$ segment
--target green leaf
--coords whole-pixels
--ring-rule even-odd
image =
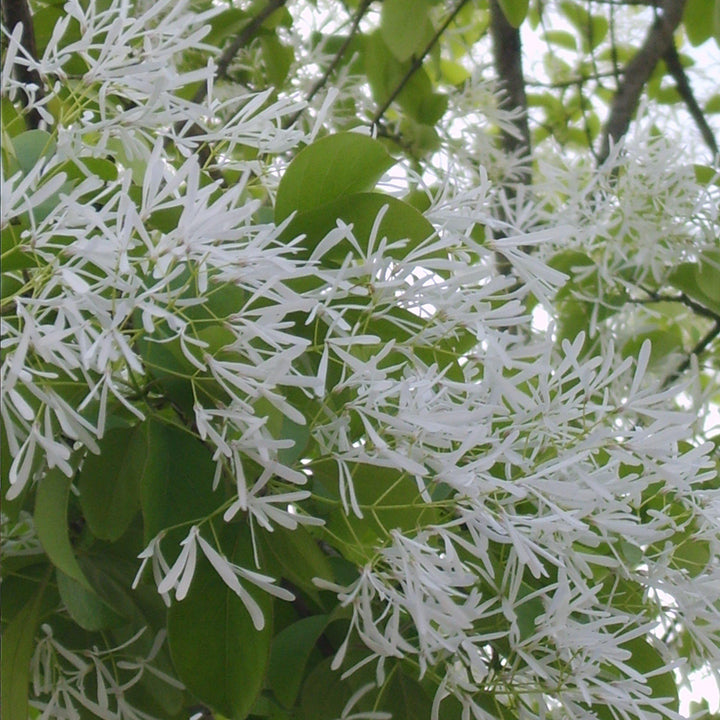
[[[79,476],[78,485],[83,513],[95,537],[112,541],[117,540],[127,528],[139,507],[139,480],[143,475],[148,453],[147,440],[141,425],[133,428],[123,428],[107,432],[99,446],[99,455],[90,454],[86,457]]]
[[[192,435],[175,427],[150,419],[142,426],[148,453],[140,483],[141,506],[145,523],[145,537],[146,543],[161,531],[172,526],[204,518],[212,513],[222,499],[214,497],[212,483],[215,472],[215,464],[210,450]]]
[[[262,688],[268,662],[272,632],[272,597],[251,586],[245,586],[261,607],[265,620],[264,629],[257,631],[244,605],[238,596],[227,587],[209,563],[201,561],[196,569],[188,595],[183,601],[174,603],[168,613],[168,636],[171,654],[178,676],[187,687],[202,702],[232,720],[243,720],[249,712]],[[253,567],[251,543],[247,526],[234,526],[242,528],[243,534],[238,537],[238,546],[232,561],[249,568]]]
[[[382,6],[380,27],[383,39],[395,57],[401,62],[418,55],[424,50],[432,36],[433,30],[428,14],[429,4],[424,0],[384,0]]]
[[[277,525],[272,532],[261,531],[256,535],[262,546],[271,571],[290,581],[294,585],[301,589],[322,608],[322,604],[318,590],[311,580],[316,577],[332,580],[334,574],[327,556],[320,548],[317,541],[303,526],[298,526],[294,531]]]
[[[669,277],[670,282],[677,288],[694,300],[716,313],[720,313],[720,251],[711,251],[703,254],[698,263],[691,262],[679,264]]]
[[[549,30],[544,33],[544,38],[550,43],[566,49],[577,50],[577,44],[575,36],[571,32],[560,30]]]
[[[646,332],[638,332],[622,346],[622,353],[624,357],[638,357],[641,347],[646,339],[651,341],[650,369],[662,368],[669,356],[683,351],[683,339],[681,328],[676,324],[671,324],[664,328],[653,329]]]
[[[302,425],[291,420],[266,399],[262,398],[254,404],[254,409],[257,416],[267,418],[266,426],[274,438],[278,440],[290,440],[294,443],[292,447],[279,449],[277,458],[286,465],[291,465],[299,459],[307,445],[310,435],[308,424]]]
[[[66,608],[75,622],[84,629],[90,631],[96,631],[118,625],[123,619],[116,613],[93,591],[89,590],[72,578],[58,569],[56,575],[60,596]]]
[[[53,565],[92,593],[92,589],[81,570],[69,539],[67,513],[71,479],[66,477],[58,467],[48,471],[38,484],[34,514],[34,522],[38,537]]]
[[[328,615],[317,615],[304,618],[283,629],[273,640],[268,671],[268,684],[278,700],[289,709],[294,705],[300,689],[308,661],[313,650],[328,621]]]
[[[660,653],[641,636],[622,644],[623,648],[631,652],[631,657],[626,663],[638,672],[640,676],[645,678],[653,699],[667,698],[666,708],[676,713],[679,707],[678,689],[672,671],[657,672],[667,666]]]
[[[713,23],[709,20],[713,14],[714,6],[713,0],[687,0],[683,14],[683,22],[688,39],[693,46],[699,46],[709,39],[713,34]]]
[[[13,619],[2,632],[1,679],[2,689],[0,707],[2,720],[28,720],[28,703],[30,672],[30,663],[35,645],[34,640],[40,620],[42,601],[47,583],[47,578],[41,583],[32,599]]]
[[[24,132],[13,138],[12,141],[15,157],[21,170],[26,174],[30,172],[40,159],[52,157],[56,150],[56,143],[52,136],[47,132],[43,130],[36,129]]]
[[[367,136],[356,133],[340,133],[325,137],[303,149],[292,161],[279,184],[275,209],[277,222],[282,221],[294,212],[308,212],[350,194],[370,190],[380,178],[395,162],[381,143]]]
[[[509,24],[518,29],[528,14],[529,0],[498,0],[498,3]]]
[[[387,238],[388,243],[401,241],[399,246],[386,251],[388,255],[401,258],[435,233],[435,229],[425,217],[412,206],[396,198],[378,192],[353,194],[314,210],[299,215],[290,223],[283,236],[289,239],[304,234],[305,238],[299,242],[298,247],[303,247],[308,258],[324,237],[336,227],[338,218],[353,226],[353,233],[362,253],[369,252],[371,237],[376,248],[381,238]],[[357,251],[350,241],[338,238],[336,244],[328,245],[321,255],[324,263],[341,263],[350,252],[357,255]],[[378,215],[382,210],[384,214],[373,237],[373,231]]]
[[[398,663],[392,676],[383,688],[379,705],[384,711],[392,714],[392,718],[400,719],[405,718],[415,720],[430,720],[432,713],[432,700],[419,682],[402,670],[402,666]],[[444,706],[442,716],[444,720],[450,720]]]
[[[374,555],[376,547],[388,541],[390,530],[397,529],[403,532],[412,532],[425,525],[432,524],[438,520],[437,510],[427,505],[420,495],[415,479],[395,469],[358,463],[348,463],[356,498],[363,517],[358,517],[351,511],[349,515],[339,511],[331,514],[323,528],[327,541],[341,551],[348,560],[362,564]],[[341,496],[337,465],[334,461],[324,460],[310,466],[313,472],[315,482],[314,491],[339,500]]]
[[[332,658],[327,658],[314,667],[303,684],[299,708],[299,720],[334,720],[341,717],[342,712],[346,704],[352,695],[360,673],[367,675],[367,668],[362,668],[344,681],[341,681],[341,672],[332,670],[331,666]],[[372,709],[364,699],[354,708],[355,712]]]
[[[286,79],[294,58],[294,51],[292,47],[284,44],[278,39],[276,35],[263,35],[259,38],[262,49],[263,58],[269,82],[276,87],[280,87]]]

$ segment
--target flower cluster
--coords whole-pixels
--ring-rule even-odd
[[[544,164],[536,192],[503,193],[475,161],[495,157],[492,136],[475,129],[477,157],[463,164],[443,149],[447,173],[428,192],[424,216],[385,181],[386,195],[357,192],[346,204],[382,198],[371,216],[323,224],[299,188],[296,212],[279,221],[270,208],[287,156],[337,119],[324,103],[310,132],[283,126],[302,108],[291,95],[265,90],[216,99],[214,45],[202,43],[219,8],[194,13],[191,3],[161,0],[140,13],[129,0],[113,0],[103,8],[71,0],[38,61],[24,54],[17,29],[9,35],[1,93],[12,99],[21,88],[10,72],[15,64],[37,70],[49,90],[28,100],[44,119],[45,129],[14,133],[2,181],[3,259],[1,413],[10,460],[5,498],[20,503],[39,492],[52,468],[69,478],[64,499],[72,514],[80,506],[96,536],[134,563],[127,590],[151,588],[157,616],[191,594],[198,564],[207,564],[246,611],[257,633],[272,632],[272,624],[248,588],[290,603],[299,596],[334,604],[346,627],[331,665],[349,677],[373,664],[376,681],[355,687],[344,703],[341,718],[387,718],[370,700],[408,666],[431,691],[433,719],[447,703],[459,703],[463,718],[532,717],[678,717],[663,689],[678,661],[678,643],[700,663],[720,663],[720,533],[711,446],[695,437],[693,414],[677,407],[677,391],[657,369],[649,339],[632,352],[614,343],[644,284],[670,278],[673,262],[708,248],[719,207],[691,174],[667,175],[668,147],[661,142],[618,147],[600,172]],[[64,575],[83,570],[45,548],[60,571],[58,627],[43,624],[32,659],[34,704],[41,717],[74,717],[78,706],[102,718],[150,718],[127,701],[126,694],[148,674],[181,691],[161,651],[164,629],[144,651],[127,655],[143,631],[108,649],[70,650],[56,634],[79,615]],[[24,511],[3,518],[4,552],[18,558],[39,553],[43,532]],[[165,432],[202,477],[171,476],[149,439]],[[512,128],[513,115],[496,107],[497,95],[477,80],[457,102],[456,115],[481,98],[500,127]],[[118,530],[93,520],[113,502],[130,509]],[[101,543],[87,553],[81,529],[66,550],[92,568]],[[110,479],[89,477],[95,457],[119,460]],[[255,568],[232,553],[238,536],[249,537]],[[538,332],[531,313],[541,306],[553,317],[546,332]],[[134,457],[116,452],[120,438],[132,437]],[[505,179],[524,169],[516,158],[506,159]],[[198,84],[208,89],[203,102],[188,100]],[[292,556],[294,537],[313,557]],[[399,174],[429,185],[406,166]]]

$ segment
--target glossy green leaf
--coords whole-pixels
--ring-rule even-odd
[[[380,178],[395,162],[381,143],[367,136],[356,133],[340,133],[325,137],[303,149],[290,164],[279,184],[275,208],[277,221],[281,221],[294,212],[302,213],[315,209],[351,194],[370,190]]]
[[[550,43],[566,49],[577,50],[577,44],[575,36],[570,32],[562,30],[549,30],[544,33],[545,40]]]
[[[187,597],[173,604],[168,613],[168,637],[172,659],[179,677],[191,692],[202,702],[231,720],[242,720],[247,716],[263,686],[272,637],[272,597],[248,584],[244,583],[263,611],[265,626],[261,631],[256,630],[244,605],[238,596],[227,587],[208,562],[200,560]],[[231,560],[253,570],[252,550],[248,527],[235,525],[235,530],[242,528],[243,535],[238,538],[238,547]]]
[[[113,541],[121,536],[139,508],[139,482],[148,459],[147,437],[141,425],[134,428],[124,428],[108,431],[100,444],[100,454],[88,454],[83,464],[78,481],[81,505],[86,519],[95,537]]]
[[[36,497],[34,515],[34,522],[38,537],[50,560],[56,567],[88,590],[92,590],[79,565],[69,538],[68,527],[68,501],[72,479],[65,476],[58,468],[51,469],[39,480]]]
[[[310,431],[307,424],[300,424],[290,419],[268,400],[263,398],[253,405],[257,416],[266,418],[266,426],[275,439],[289,441],[293,443],[292,447],[278,449],[278,460],[287,465],[291,465],[301,458],[310,437]]]
[[[335,720],[341,717],[342,712],[354,691],[354,685],[360,681],[359,674],[364,672],[367,678],[366,667],[350,676],[345,682],[341,681],[341,671],[336,671],[331,669],[332,658],[327,658],[314,667],[303,684],[300,701],[298,715],[301,720]],[[353,708],[355,712],[372,710],[372,704],[364,697],[360,703]]]
[[[425,503],[421,497],[414,477],[394,469],[357,463],[348,463],[359,508],[364,517],[359,517],[351,510],[349,514],[336,512],[329,517],[323,530],[328,542],[338,548],[348,560],[362,564],[374,555],[376,547],[388,541],[391,531],[396,529],[411,533],[423,525],[435,523],[438,518],[437,511]],[[316,491],[340,501],[342,492],[350,505],[349,488],[341,487],[336,463],[332,461],[323,461],[310,466],[314,474]]]
[[[290,46],[286,45],[279,40],[276,35],[264,35],[260,37],[260,42],[262,49],[263,57],[268,79],[274,86],[279,87],[285,80],[292,65],[294,58],[294,49]]]
[[[683,22],[688,39],[693,46],[701,45],[713,35],[713,24],[711,20],[714,10],[714,0],[687,0],[683,14]]]
[[[691,298],[716,313],[720,313],[720,252],[707,253],[707,258],[702,258],[696,263],[681,263],[671,274],[669,279],[672,284]]]
[[[527,15],[529,6],[529,0],[498,0],[498,4],[502,10],[509,24],[518,29],[525,19]]]
[[[380,706],[383,711],[391,713],[393,718],[405,718],[415,720],[429,720],[432,716],[432,699],[416,678],[403,671],[399,664],[383,689],[380,699]],[[451,717],[444,706],[441,712],[442,720],[451,720]]]
[[[81,584],[58,569],[56,574],[59,592],[64,605],[72,618],[79,626],[88,631],[98,631],[122,623],[122,618],[116,613],[93,591],[89,590]]]
[[[401,258],[409,251],[434,235],[435,230],[426,218],[412,206],[396,198],[379,193],[357,193],[340,199],[315,210],[298,215],[287,228],[284,237],[291,238],[305,236],[297,245],[305,250],[306,256],[310,257],[327,234],[337,226],[338,219],[353,226],[353,234],[362,253],[368,252],[371,244],[376,248],[384,237],[391,243],[398,243],[395,247],[385,250],[388,255]],[[319,255],[324,263],[340,264],[350,252],[357,256],[358,252],[352,241],[338,237],[335,243],[330,244],[326,241]],[[376,225],[376,220],[382,211],[383,215],[380,223]]]
[[[265,557],[270,571],[288,580],[295,586],[301,589],[321,608],[321,602],[318,590],[312,580],[316,577],[333,580],[333,572],[328,557],[321,549],[317,541],[304,526],[299,526],[294,531],[277,525],[271,534],[265,531],[258,532],[257,536],[263,548]]]
[[[422,52],[431,38],[433,32],[428,13],[430,6],[426,0],[384,0],[381,11],[381,22],[380,26],[383,39],[388,47],[398,60],[402,62]]]
[[[646,332],[639,332],[623,345],[622,354],[626,357],[638,357],[641,348],[645,340],[651,340],[650,368],[661,368],[665,366],[669,356],[675,355],[683,349],[683,338],[681,329],[676,323],[663,328],[654,329]]]
[[[328,615],[316,615],[303,618],[282,630],[273,640],[268,671],[268,684],[278,700],[286,707],[291,708],[294,704],[302,683],[309,658],[328,621]]]
[[[34,130],[29,130],[13,138],[12,143],[17,162],[21,170],[26,174],[30,172],[40,159],[50,157],[55,153],[56,145],[54,138],[47,131],[36,129]]]
[[[30,663],[34,648],[35,635],[39,626],[43,595],[45,591],[46,582],[41,582],[31,601],[27,603],[5,628],[2,634],[2,650],[0,662],[2,690],[0,704],[2,720],[28,720],[28,705],[30,678]]]
[[[664,705],[673,712],[677,712],[679,708],[678,688],[671,669],[662,670],[668,666],[657,649],[643,638],[639,637],[625,643],[621,647],[631,652],[631,658],[627,661],[628,665],[638,672],[640,676],[644,677],[651,691],[651,696],[655,701],[664,698],[668,701]]]
[[[206,517],[213,512],[221,501],[220,497],[216,498],[212,490],[215,467],[211,451],[190,433],[152,419],[145,422],[142,427],[148,452],[140,483],[141,506],[145,523],[145,540],[149,540],[166,528]]]

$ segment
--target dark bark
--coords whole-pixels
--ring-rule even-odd
[[[492,39],[494,64],[502,92],[501,107],[508,110],[520,110],[521,112],[515,123],[516,134],[502,129],[502,145],[506,153],[516,155],[525,161],[518,178],[519,184],[529,185],[532,181],[530,160],[531,146],[524,75],[522,65],[522,46],[519,28],[514,28],[507,20],[496,0],[490,0],[491,22],[490,26]],[[496,256],[497,270],[504,275],[511,275],[512,265],[505,256],[498,252]],[[505,195],[510,200],[516,197],[516,190],[512,183],[505,187]],[[501,219],[506,220],[505,214],[500,207]]]
[[[695,97],[688,78],[683,68],[674,43],[672,43],[663,57],[668,71],[674,79],[679,93],[696,124],[705,142],[714,155],[718,155],[719,149],[712,130],[707,122],[706,118]]]
[[[8,31],[12,33],[19,22],[23,28],[20,42],[27,55],[34,60],[38,59],[34,34],[34,29],[31,12],[27,0],[2,0],[2,19]],[[14,68],[19,81],[24,85],[36,85],[35,99],[42,99],[44,95],[44,83],[39,73],[36,69],[17,63]],[[42,121],[42,117],[36,108],[32,107],[27,110],[26,117],[26,123],[29,129],[38,129]],[[22,104],[27,108],[31,100],[30,95],[26,93]]]
[[[494,63],[503,93],[501,107],[509,110],[520,109],[522,113],[516,122],[517,135],[503,130],[503,146],[506,152],[529,158],[531,148],[524,75],[522,65],[522,49],[520,31],[510,25],[496,0],[490,0],[491,18],[491,31],[493,46]],[[528,166],[527,175],[521,182],[528,183],[530,179]]]
[[[682,19],[685,0],[665,0],[657,12],[656,17],[640,49],[624,68],[622,82],[614,97],[609,117],[604,129],[598,162],[603,163],[609,155],[611,142],[615,143],[625,135],[638,105],[644,87],[658,63],[672,46],[674,33]]]

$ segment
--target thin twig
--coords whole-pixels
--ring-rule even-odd
[[[695,121],[705,142],[715,156],[719,153],[719,149],[712,130],[708,124],[704,114],[696,100],[690,84],[679,57],[673,41],[663,57],[668,70],[676,82],[678,92],[685,103],[691,116]]]
[[[611,142],[616,142],[626,134],[633,115],[638,105],[642,91],[660,59],[665,55],[673,41],[673,34],[682,20],[685,0],[664,0],[649,31],[640,49],[624,68],[623,81],[614,97],[609,117],[603,132],[599,161],[602,165],[609,155]]]
[[[526,81],[527,87],[540,87],[550,89],[566,89],[570,87],[579,86],[591,81],[599,82],[601,79],[615,77],[614,71],[604,71],[602,72],[593,73],[562,81],[548,82],[533,80]]]
[[[306,103],[309,103],[313,98],[327,83],[330,77],[344,55],[358,30],[361,20],[367,12],[373,0],[363,0],[354,15],[349,33],[322,76],[313,86],[307,96]],[[298,111],[287,121],[286,126],[290,128],[307,109],[307,105]]]
[[[646,299],[637,299],[632,301],[636,304],[652,304],[664,302],[679,303],[684,305],[700,316],[714,320],[716,322],[720,322],[720,316],[716,313],[699,303],[698,303],[684,293],[677,295],[665,295],[649,290],[645,290],[649,297]]]
[[[228,68],[240,50],[253,39],[261,25],[277,10],[286,4],[287,0],[269,0],[267,6],[245,25],[241,31],[229,46],[223,52],[217,65],[216,78],[222,79],[227,77]],[[193,98],[193,102],[200,103],[205,99],[208,90],[206,86],[202,85],[198,90]]]
[[[664,388],[668,387],[674,382],[687,370],[691,363],[694,356],[698,356],[705,351],[708,347],[720,334],[720,320],[715,320],[713,326],[699,342],[695,346],[675,370],[670,373],[665,379],[663,383]]]
[[[389,97],[377,111],[371,122],[372,125],[376,125],[383,116],[392,103],[402,91],[414,74],[419,70],[427,56],[439,40],[442,35],[469,0],[461,0],[458,4],[435,33],[422,52],[419,56],[413,58],[410,67]]]

